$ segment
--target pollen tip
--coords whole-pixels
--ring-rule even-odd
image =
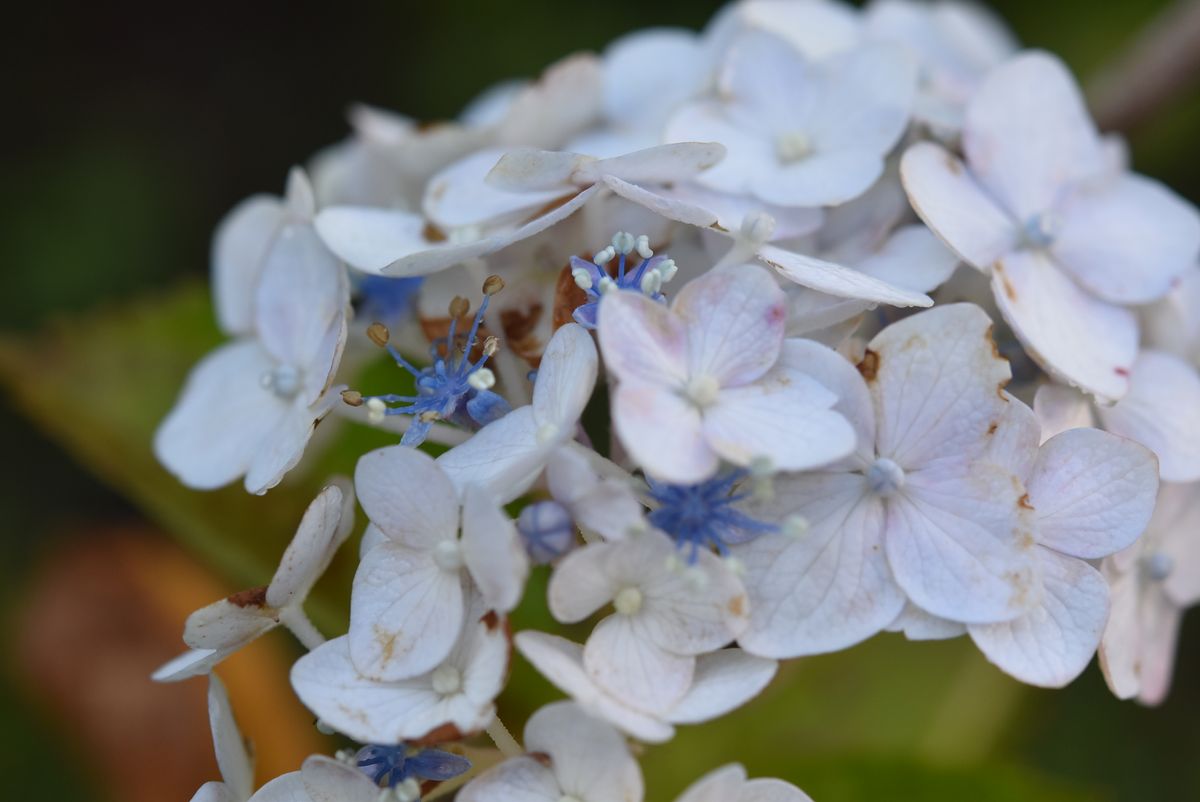
[[[470,302],[465,298],[461,296],[455,296],[448,305],[448,311],[451,317],[456,319],[467,315],[470,310]]]
[[[377,346],[381,348],[386,347],[390,339],[390,332],[387,326],[377,321],[369,325],[366,331],[368,338]]]
[[[341,392],[341,397],[344,403],[353,407],[358,407],[364,405],[364,400],[361,392],[347,389]]]
[[[482,291],[485,296],[494,296],[505,288],[505,283],[501,277],[493,274],[486,278],[482,286]]]

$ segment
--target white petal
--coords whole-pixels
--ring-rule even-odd
[[[332,484],[323,489],[308,507],[292,540],[289,544],[266,591],[266,603],[272,607],[280,608],[295,601],[303,602],[314,584],[325,571],[337,550],[349,535],[353,521],[354,496],[351,488]]]
[[[286,217],[286,213],[279,198],[266,195],[256,195],[242,201],[223,218],[214,235],[212,259],[212,273],[214,304],[221,328],[228,334],[247,335],[253,332],[255,290],[268,252]]]
[[[691,724],[705,722],[723,715],[741,706],[760,693],[772,680],[779,666],[775,661],[753,656],[740,649],[730,647],[698,657],[692,686],[687,694],[668,716],[667,720],[674,724]]]
[[[665,137],[670,142],[699,141],[721,142],[727,149],[725,157],[717,165],[697,176],[697,182],[707,188],[737,195],[750,194],[756,179],[779,167],[773,144],[768,137],[755,130],[743,129],[726,115],[721,105],[708,100],[685,104],[675,112],[668,122]]]
[[[558,427],[564,436],[572,432],[592,394],[598,372],[598,356],[591,334],[579,324],[569,323],[559,328],[551,338],[542,355],[533,394],[534,416],[539,426],[552,425]]]
[[[571,186],[553,186],[564,182],[551,182],[549,192],[545,183],[533,180],[524,182],[493,180],[492,173],[499,169],[499,176],[518,173],[511,162],[519,163],[529,172],[528,155],[537,151],[518,150],[510,162],[503,148],[489,148],[474,153],[445,168],[431,178],[423,197],[422,206],[428,218],[439,227],[451,229],[463,226],[506,223],[519,220],[556,199],[574,192]],[[569,154],[549,153],[552,157]]]
[[[562,192],[564,188],[571,189],[576,172],[585,165],[596,162],[595,158],[583,154],[563,151],[549,151],[530,148],[520,148],[506,152],[500,149],[493,149],[485,152],[486,166],[477,178],[482,179],[485,175],[489,195],[500,193],[506,196],[517,196],[552,190]]]
[[[603,722],[588,715],[579,706],[566,702],[557,702],[539,709],[529,720],[525,729],[525,743],[527,750],[549,755],[552,769],[562,793],[593,802],[625,802],[642,799],[643,783],[639,767],[619,733]]]
[[[620,588],[608,569],[610,557],[617,545],[606,543],[594,543],[573,550],[555,566],[548,588],[547,599],[550,610],[555,619],[563,623],[575,623],[583,620],[611,601]]]
[[[244,485],[248,492],[261,495],[279,483],[285,474],[298,464],[312,435],[317,421],[327,413],[335,399],[327,396],[312,407],[304,405],[302,397],[294,398],[259,442],[258,447],[247,470]]]
[[[193,649],[175,657],[155,670],[151,676],[152,681],[166,683],[180,681],[194,677],[209,674],[216,665],[228,656],[229,652],[223,650],[207,649]]]
[[[1092,408],[1087,399],[1082,393],[1075,389],[1054,383],[1046,383],[1039,387],[1034,398],[1033,408],[1041,427],[1041,438],[1043,442],[1053,436],[1070,429],[1091,427],[1095,425]]]
[[[1081,92],[1065,66],[1056,57],[1043,52],[1033,51],[1018,55],[989,73],[967,107],[962,145],[973,173],[1018,221],[1053,209],[1061,186],[1094,171],[1102,159],[1099,137],[1088,115]]]
[[[603,76],[600,60],[592,54],[582,53],[566,57],[549,68],[534,82],[523,88],[513,100],[496,132],[496,138],[501,144],[545,148],[558,148],[574,135],[594,125],[601,113]]]
[[[326,385],[341,352],[331,353],[324,347],[330,329],[345,315],[350,298],[345,270],[333,254],[327,250],[310,225],[292,224],[282,229],[268,253],[257,290],[255,312],[255,328],[264,348],[279,362],[303,372],[304,390],[308,403],[313,403]]]
[[[555,450],[548,463],[546,473],[547,485],[552,498],[566,506],[578,526],[584,530],[599,534],[607,540],[619,540],[644,527],[644,509],[634,494],[630,484],[616,479],[598,477],[585,458],[572,445]]]
[[[1071,196],[1061,210],[1062,229],[1055,239],[1052,249],[1057,262],[1085,287],[1103,299],[1120,304],[1145,304],[1164,296],[1182,275],[1195,267],[1196,256],[1200,249],[1200,217],[1195,208],[1159,183],[1140,176],[1126,174],[1091,191],[1085,189]]]
[[[1108,585],[1098,571],[1081,560],[1060,555],[1048,549],[1039,548],[1039,570],[1044,588],[1040,603],[1029,613],[1009,623],[968,626],[971,637],[989,659],[1007,673],[1024,682],[1044,687],[1063,687],[1083,672],[1098,646],[1108,615]]]
[[[314,755],[305,760],[299,774],[304,790],[311,802],[378,802],[379,788],[357,767],[323,755]]]
[[[605,693],[592,681],[583,667],[581,646],[558,636],[532,631],[525,631],[517,634],[514,639],[517,649],[549,681],[567,693],[589,713],[612,724],[626,733],[648,743],[661,743],[671,739],[675,730],[668,724],[627,707]]]
[[[253,761],[237,725],[227,693],[221,680],[215,675],[209,675],[208,710],[217,762],[223,779],[237,799],[249,799],[254,787],[254,770]]]
[[[716,402],[703,412],[703,430],[710,447],[729,462],[745,466],[757,458],[765,458],[773,468],[781,470],[805,470],[829,464],[851,454],[857,443],[855,431],[841,414],[828,408],[835,399],[825,388],[803,374],[785,367],[773,370],[754,384],[720,391]]]
[[[439,567],[428,552],[412,550],[393,542],[380,545],[364,555],[353,581],[349,640],[351,656],[358,671],[369,678],[395,681],[430,671],[448,655],[460,633],[464,610],[462,581],[458,572],[446,571]]]
[[[1158,457],[1160,474],[1165,481],[1184,482],[1200,479],[1200,377],[1195,368],[1179,358],[1161,351],[1143,351],[1138,356],[1129,375],[1129,393],[1111,407],[1098,407],[1098,414],[1106,429],[1148,446]]]
[[[473,779],[460,790],[457,797],[460,802],[557,802],[561,799],[562,793],[552,771],[533,757],[519,756],[504,761]]]
[[[263,588],[239,594],[220,600],[195,611],[187,618],[183,639],[188,646],[196,650],[215,649],[231,652],[241,648],[277,625],[278,612],[264,604]]]
[[[860,369],[867,368],[868,385],[878,413],[878,452],[908,470],[943,455],[976,456],[985,445],[989,427],[1001,417],[1005,404],[998,391],[1011,377],[1008,363],[998,355],[991,337],[991,321],[980,308],[970,304],[956,304],[928,310],[886,327],[868,346],[868,355]]]
[[[888,520],[885,547],[895,578],[914,603],[934,615],[966,623],[988,623],[1011,620],[1030,610],[1038,601],[1030,512],[1021,506],[1022,485],[1010,472],[984,463],[968,464],[952,459],[932,468],[908,473],[903,493],[888,500]]]
[[[598,312],[598,336],[606,367],[622,381],[635,380],[660,383],[672,380],[682,382],[687,376],[688,334],[687,323],[665,306],[636,292],[611,292],[602,297]]]
[[[932,300],[921,292],[912,291],[876,278],[860,271],[773,246],[768,245],[760,248],[757,255],[759,259],[790,280],[803,286],[841,298],[849,298],[904,307],[911,306],[925,307],[932,305]]]
[[[730,764],[709,772],[687,788],[675,802],[740,802],[740,795],[747,778],[745,770],[740,764]]]
[[[225,783],[219,782],[207,782],[198,789],[189,802],[244,802],[244,799],[237,797],[234,793]]]
[[[1008,470],[1027,485],[1037,457],[1041,440],[1041,427],[1033,410],[1004,390],[1003,397],[1008,401],[994,428],[989,427],[990,434],[986,454],[983,459]]]
[[[935,234],[960,257],[977,268],[987,271],[995,261],[1016,246],[1018,231],[1011,218],[993,202],[967,171],[962,162],[942,147],[932,143],[919,143],[907,149],[901,161],[901,175],[905,190],[914,209]]]
[[[618,195],[643,207],[664,218],[695,226],[706,227],[717,222],[717,215],[708,209],[680,199],[668,191],[652,191],[612,175],[606,175],[601,178],[604,185]]]
[[[545,444],[538,442],[539,426],[535,420],[533,406],[527,406],[515,410],[485,426],[465,442],[450,449],[437,458],[437,464],[461,494],[469,485],[477,485],[488,490],[500,503],[508,503],[525,493],[541,472],[555,444],[553,440]],[[570,430],[559,434],[564,435],[574,433]]]
[[[605,116],[611,121],[639,121],[647,117],[653,118],[658,110],[668,111],[680,102],[701,91],[709,78],[710,67],[703,43],[694,31],[678,28],[646,28],[620,37],[606,47],[603,58]]]
[[[433,458],[418,450],[399,446],[391,446],[368,452],[359,459],[355,472],[355,485],[360,503],[371,522],[392,540],[416,549],[427,549],[456,535],[459,521],[458,495],[452,482]]]
[[[882,156],[894,146],[906,130],[917,84],[917,62],[901,47],[890,44],[870,44],[847,50],[821,62],[820,67],[826,86],[818,101],[818,108],[813,122],[812,137],[817,151],[835,152],[849,150]]]
[[[683,697],[691,685],[695,661],[693,657],[673,654],[642,635],[632,617],[616,614],[602,620],[589,636],[584,648],[583,661],[589,676],[604,691],[622,703],[636,710],[660,717]]]
[[[263,441],[279,418],[286,414],[289,404],[261,386],[261,377],[274,367],[271,359],[256,341],[241,341],[225,345],[210,353],[193,368],[174,407],[155,433],[154,452],[159,461],[184,484],[195,489],[213,489],[227,484],[247,471],[257,455]]]
[[[737,641],[747,651],[764,657],[785,658],[844,649],[877,633],[894,620],[904,604],[904,596],[892,576],[883,548],[885,521],[883,502],[867,494],[862,475],[847,473],[816,473],[782,479],[775,487],[776,500],[753,513],[756,517],[779,521],[792,514],[802,515],[809,527],[801,536],[763,535],[733,550],[745,566],[745,585],[750,601],[750,627]]]
[[[859,197],[882,175],[885,165],[884,159],[878,151],[860,148],[846,148],[824,152],[818,151],[799,161],[789,164],[777,164],[775,170],[759,172],[749,189],[757,196],[771,203],[782,205],[807,206],[837,205]]]
[[[834,350],[811,340],[790,338],[785,340],[778,365],[805,373],[835,395],[838,399],[833,408],[850,423],[856,434],[856,457],[859,467],[866,467],[875,457],[876,418],[870,394],[861,374],[850,361]]]
[[[264,785],[250,798],[250,802],[311,802],[312,798],[305,788],[299,772],[290,772],[273,779]]]
[[[956,255],[948,249],[925,227],[919,224],[897,228],[880,249],[857,263],[856,267],[865,274],[899,287],[918,292],[931,292],[949,279],[958,263]]]
[[[687,329],[688,373],[690,377],[706,376],[716,380],[721,387],[733,387],[751,382],[763,375],[776,361],[784,333],[786,314],[786,296],[767,271],[755,264],[714,270],[686,284],[672,302],[671,311],[684,320]]]
[[[737,802],[814,802],[809,796],[791,784],[778,779],[770,778],[758,778],[748,782]]]
[[[1039,450],[1035,467],[1027,484],[1029,498],[1036,511],[1039,543],[1065,554],[1086,559],[1096,559],[1126,548],[1146,529],[1154,510],[1158,487],[1156,462],[1149,451],[1135,442],[1094,429],[1083,428],[1066,431],[1049,439]]]
[[[790,0],[749,0],[738,7],[743,23],[777,34],[810,59],[821,59],[858,44],[861,37],[861,19],[850,5],[837,2],[794,2]]]
[[[740,580],[724,561],[709,551],[698,551],[696,563],[681,570],[671,565],[679,551],[674,542],[660,532],[651,532],[625,540],[613,552],[628,564],[625,573],[630,579],[627,584],[640,587],[643,594],[642,611],[635,616],[637,633],[674,653],[682,655],[699,655],[727,645],[743,632],[748,624],[746,592]],[[632,581],[640,573],[641,581]]]
[[[703,481],[715,472],[719,463],[717,455],[707,444],[702,432],[701,416],[697,410],[669,388],[625,381],[618,385],[613,401],[613,422],[622,443],[631,457],[649,473],[665,481],[681,484]]]
[[[1189,607],[1200,602],[1200,539],[1195,536],[1200,527],[1200,486],[1194,483],[1188,485],[1164,484],[1148,531],[1159,535],[1159,547],[1171,560],[1173,568],[1163,584],[1167,597],[1180,607]]]
[[[514,523],[485,489],[473,485],[467,487],[463,493],[462,528],[461,548],[466,566],[490,609],[503,613],[509,612],[520,602],[529,570],[529,561]]]
[[[820,208],[788,207],[765,203],[749,195],[738,195],[710,190],[695,182],[676,184],[669,189],[655,190],[670,199],[676,199],[696,208],[707,210],[716,217],[715,225],[728,232],[738,232],[747,216],[761,211],[769,214],[776,224],[770,238],[774,241],[806,236],[820,228],[825,216]],[[670,219],[680,219],[672,215]]]
[[[717,164],[725,157],[726,148],[718,142],[692,141],[659,145],[583,165],[576,182],[586,179],[598,180],[600,176],[609,175],[631,184],[656,184],[671,183],[691,178]]]
[[[424,216],[409,212],[369,207],[337,206],[321,210],[315,220],[315,228],[327,247],[341,259],[354,268],[369,273],[380,273],[390,264],[408,255],[428,249],[432,245],[423,234],[426,224]]]
[[[933,615],[908,602],[894,621],[887,627],[887,631],[902,632],[907,639],[912,641],[941,640],[954,638],[967,634],[967,625]]]

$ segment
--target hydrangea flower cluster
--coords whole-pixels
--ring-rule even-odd
[[[209,673],[214,739],[224,781],[203,786],[195,800],[415,800],[454,780],[462,802],[642,800],[644,782],[629,739],[654,744],[748,703],[774,678],[779,661],[847,648],[887,630],[914,639],[969,637],[988,660],[1024,683],[1059,688],[1080,675],[1095,654],[1115,695],[1155,704],[1167,694],[1180,613],[1200,596],[1200,214],[1163,185],[1130,171],[1120,143],[1096,130],[1071,72],[1050,53],[1022,51],[1001,24],[968,4],[875,0],[861,11],[831,0],[742,0],[729,4],[702,33],[661,28],[627,35],[599,54],[572,55],[532,81],[489,89],[456,120],[429,127],[375,108],[355,110],[352,135],[291,172],[284,198],[253,197],[234,209],[216,231],[212,279],[218,320],[232,340],[197,365],[154,442],[159,460],[188,486],[203,490],[241,479],[250,493],[266,493],[301,461],[317,421],[329,415],[403,435],[398,443],[360,456],[353,480],[336,479],[312,502],[272,581],[194,612],[183,634],[191,650],[155,674],[163,682]],[[324,727],[362,745],[253,788],[252,770],[214,666],[275,625],[289,627],[309,651],[291,669],[292,688]],[[303,614],[306,594],[355,527],[356,498],[365,516],[347,634],[327,640]],[[519,743],[496,717],[514,649],[567,697],[534,713]],[[755,779],[733,764],[701,778],[679,802],[801,802],[809,797],[784,781]],[[547,607],[556,621],[590,633],[581,641],[511,626],[532,570],[549,572]],[[486,772],[471,767],[458,745],[487,733],[505,758]],[[359,386],[379,347],[400,367],[391,386]],[[1006,355],[1037,367],[1015,374]]]

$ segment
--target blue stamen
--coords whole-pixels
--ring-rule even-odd
[[[491,296],[485,294],[465,339],[459,342],[457,316],[452,315],[447,337],[434,340],[429,349],[431,365],[419,369],[410,362],[389,342],[386,349],[398,366],[410,374],[415,380],[417,396],[390,394],[363,397],[367,401],[375,399],[389,405],[384,414],[413,416],[415,420],[402,437],[401,444],[414,447],[421,444],[436,420],[450,420],[463,426],[482,426],[505,415],[511,408],[503,398],[487,389],[481,389],[471,384],[471,377],[485,366],[490,356],[488,348],[483,348],[478,359],[472,362],[471,357]]]
[[[614,257],[618,259],[615,277],[600,263],[585,260],[576,256],[571,257],[570,266],[577,285],[585,292],[588,300],[573,311],[573,320],[588,329],[596,329],[596,318],[600,300],[606,291],[624,290],[638,292],[658,302],[666,302],[660,287],[673,276],[675,271],[674,262],[667,255],[651,255],[632,268],[628,260],[629,254],[637,252],[628,247],[619,249],[611,246],[603,249],[597,254],[605,264]],[[613,238],[614,247],[619,243],[628,246],[637,241],[631,235],[620,233]],[[651,253],[645,247],[644,238],[637,238],[644,241],[638,247],[643,249],[641,253]],[[647,279],[647,274],[653,271],[657,274]]]
[[[458,776],[471,768],[471,763],[467,758],[441,750],[431,749],[411,751],[406,745],[369,745],[359,750],[355,757],[355,764],[381,788],[394,788],[408,779],[442,781]]]
[[[423,280],[422,278],[392,278],[384,276],[366,275],[358,283],[359,312],[357,316],[370,320],[378,320],[393,324],[401,321],[413,311],[416,294]]]
[[[647,477],[651,496],[660,505],[648,514],[648,518],[651,524],[673,538],[680,549],[689,548],[688,562],[694,564],[701,548],[714,548],[723,556],[728,555],[728,546],[749,541],[761,535],[781,532],[780,526],[755,519],[736,508],[736,504],[749,496],[747,492],[735,492],[735,486],[750,475],[747,470],[738,469],[699,484],[685,485],[674,485],[657,482]]]

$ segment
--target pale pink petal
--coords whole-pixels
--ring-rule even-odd
[[[598,315],[598,338],[606,367],[621,380],[660,383],[671,381],[683,382],[687,377],[688,331],[685,321],[665,306],[635,292],[610,292],[601,299]]]
[[[703,41],[694,31],[681,28],[656,27],[637,31],[621,36],[606,47],[603,56],[605,117],[609,120],[640,123],[643,118],[653,117],[658,109],[667,111],[702,90],[710,78],[711,69]]]
[[[1158,487],[1158,473],[1154,457],[1147,449],[1134,442],[1096,429],[1083,428],[1066,431],[1047,440],[1038,452],[1036,464],[1027,483],[1029,501],[1036,510],[1038,543],[1068,555],[1086,559],[1097,559],[1127,548],[1145,530],[1154,511]]]
[[[618,385],[613,401],[613,422],[623,445],[634,460],[655,477],[669,482],[683,484],[703,481],[715,472],[719,464],[718,456],[707,444],[703,434],[701,417],[698,410],[670,389],[626,381]]]
[[[908,474],[903,492],[888,500],[888,519],[885,543],[888,559],[897,582],[915,604],[934,615],[966,623],[989,623],[1012,620],[1028,612],[1039,600],[1030,512],[1021,507],[1022,485],[1010,472],[984,463],[967,464],[958,460],[948,460],[934,467]]]
[[[1129,392],[1114,405],[1098,407],[1098,415],[1105,428],[1112,432],[1132,439],[1150,448],[1158,457],[1160,474],[1165,481],[1186,482],[1200,479],[1200,376],[1195,368],[1178,357],[1159,351],[1143,351],[1138,356],[1129,375]]]
[[[752,264],[714,270],[686,284],[673,300],[671,311],[686,323],[689,377],[711,376],[724,388],[748,384],[763,375],[777,359],[786,321],[786,297],[768,271]]]
[[[609,175],[633,184],[657,184],[670,183],[691,178],[717,164],[725,157],[726,149],[721,143],[709,141],[688,141],[660,145],[600,160],[582,165],[575,179],[577,183],[598,181],[601,176]]]
[[[998,258],[1011,250],[1017,242],[1018,232],[1014,223],[981,188],[959,159],[940,146],[932,143],[919,143],[907,149],[901,161],[901,178],[913,208],[936,235],[965,261],[986,272]]]
[[[553,149],[560,147],[573,136],[593,126],[599,121],[602,111],[603,74],[601,60],[591,53],[578,53],[569,56],[552,65],[535,81],[527,85],[514,97],[496,131],[496,139],[501,144]]]
[[[1082,560],[1063,556],[1044,548],[1038,548],[1039,573],[1043,584],[1041,602],[1025,615],[1008,623],[968,626],[969,634],[988,659],[1010,675],[1026,683],[1043,687],[1063,687],[1082,673],[1096,651],[1108,616],[1108,585],[1098,571]]]
[[[412,548],[427,549],[456,535],[459,521],[458,495],[453,484],[432,457],[415,449],[398,446],[390,446],[369,452],[359,458],[355,472],[355,485],[360,503],[371,522],[392,540]]]
[[[751,193],[770,203],[787,206],[820,206],[841,204],[860,196],[883,174],[885,163],[881,151],[868,148],[839,148],[827,151],[818,151],[798,161],[788,164],[776,164],[774,170],[758,172],[750,186]]]
[[[534,415],[539,427],[556,426],[563,436],[572,432],[592,394],[598,371],[598,356],[591,334],[579,324],[569,323],[556,330],[543,352],[533,393]]]
[[[918,292],[931,292],[949,279],[958,263],[958,257],[943,245],[925,226],[914,224],[897,228],[880,248],[856,264],[857,269],[869,276],[899,287]]]
[[[1162,298],[1184,273],[1194,269],[1196,256],[1200,251],[1200,217],[1194,207],[1158,182],[1137,175],[1125,174],[1092,190],[1084,189],[1073,194],[1061,209],[1062,228],[1054,240],[1052,252],[1057,263],[1085,287],[1105,300],[1122,304],[1140,304]]]
[[[643,596],[642,609],[635,617],[635,633],[677,655],[699,655],[729,644],[744,631],[748,623],[746,591],[737,575],[717,555],[707,551],[698,551],[696,563],[682,570],[668,567],[679,550],[674,542],[659,532],[651,532],[631,538],[616,546],[616,553],[625,559],[638,561],[631,574],[641,571],[645,577],[639,584]]]
[[[986,453],[983,459],[1008,470],[1023,482],[1027,484],[1037,458],[1041,439],[1041,427],[1034,410],[1004,390],[1003,395],[1007,403],[998,419],[994,430],[990,430]]]
[[[1102,160],[1099,136],[1089,116],[1080,89],[1059,58],[1037,50],[1018,55],[990,72],[968,105],[962,137],[964,149],[973,174],[1019,222],[1052,209],[1064,184],[1094,172]]]
[[[448,571],[439,566],[429,552],[414,550],[391,541],[376,547],[364,555],[355,575],[351,596],[350,653],[356,669],[366,677],[388,681],[408,678],[431,670],[447,656],[458,638],[464,613],[463,587],[459,571]]]
[[[853,269],[770,245],[764,245],[759,250],[756,257],[796,284],[841,298],[848,298],[903,307],[912,306],[926,307],[932,305],[932,300],[922,292],[912,291]]]
[[[764,519],[781,521],[790,515],[801,515],[808,525],[800,536],[764,535],[732,550],[745,566],[745,586],[749,597],[750,627],[737,641],[746,651],[765,657],[788,658],[843,649],[872,636],[893,621],[904,604],[904,596],[892,576],[883,548],[885,515],[882,501],[868,495],[862,475],[849,473],[814,473],[782,479],[775,487],[776,500],[753,514]]]
[[[917,85],[917,62],[902,46],[872,43],[845,50],[821,62],[820,67],[826,86],[818,101],[818,110],[813,122],[812,136],[816,151],[837,152],[845,150],[881,157],[895,145],[907,127]]]
[[[1138,698],[1143,704],[1156,705],[1164,700],[1170,688],[1182,615],[1180,609],[1168,599],[1159,586],[1144,587],[1136,569],[1110,580],[1111,611],[1099,650],[1100,664],[1109,687],[1119,699]]]
[[[1010,378],[1009,364],[997,354],[991,335],[991,321],[980,308],[970,304],[953,304],[922,312],[887,327],[871,341],[862,365],[878,416],[878,453],[895,461],[904,469],[915,468],[942,455],[975,456],[986,446],[988,428],[1002,415],[1006,403],[998,392]]]

